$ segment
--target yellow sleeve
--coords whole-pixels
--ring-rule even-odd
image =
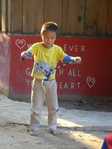
[[[34,55],[38,48],[38,44],[37,43],[33,44],[28,50],[27,48],[27,52],[33,53],[31,54]]]
[[[64,57],[67,55],[63,50],[61,47],[59,47],[57,55],[58,61],[63,61]]]

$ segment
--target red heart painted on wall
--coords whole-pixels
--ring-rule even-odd
[[[26,40],[22,39],[17,39],[15,43],[18,48],[21,49],[25,47],[26,45]]]
[[[89,76],[86,78],[86,82],[89,87],[90,88],[94,87],[95,83],[96,83],[96,79],[93,77]]]

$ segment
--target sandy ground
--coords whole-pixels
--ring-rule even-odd
[[[47,116],[46,107],[44,108],[45,112],[43,112],[43,124],[40,130],[39,131],[39,135],[37,136],[31,136],[29,132],[29,122],[30,108],[30,104],[28,103],[13,101],[2,95],[0,97],[0,149],[53,149],[100,149],[101,147],[102,141],[105,135],[112,130],[111,126],[112,122],[111,117],[112,117],[112,113],[104,112],[83,111],[72,109],[74,110],[70,110],[63,108],[61,108],[59,115],[60,119],[59,120],[59,127],[60,133],[55,136],[54,136],[48,132],[47,123]]]
[[[56,136],[54,136],[48,133],[46,128],[41,129],[40,133],[38,136],[34,137],[35,136],[30,136],[28,130],[27,132],[27,127],[23,125],[7,124],[6,126],[0,127],[0,149],[38,149],[36,148],[43,149],[82,149],[99,149],[101,145],[102,141],[101,143],[102,137],[106,134],[103,132],[99,132],[87,131],[89,132],[83,131],[77,131],[63,130],[63,133]]]

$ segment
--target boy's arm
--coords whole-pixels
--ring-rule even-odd
[[[21,54],[21,56],[22,60],[27,59],[32,59],[32,51],[28,50],[27,51],[23,51]]]
[[[75,57],[67,55],[66,55],[63,60],[65,64],[66,63],[70,64],[73,63],[80,63],[81,61],[81,57],[77,56]]]

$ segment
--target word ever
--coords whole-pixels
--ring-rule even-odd
[[[86,46],[84,45],[77,45],[79,44],[72,45],[68,44],[64,44],[63,46],[65,51],[69,51],[73,52],[71,51],[78,52],[78,51],[81,52],[85,52],[86,48]]]

